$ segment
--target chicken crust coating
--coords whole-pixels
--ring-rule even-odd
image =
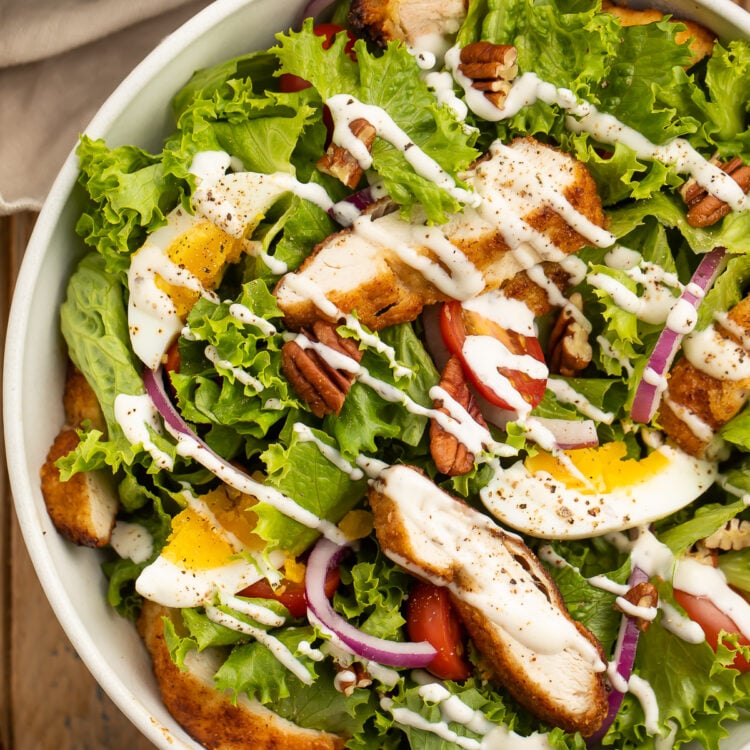
[[[452,298],[404,260],[397,247],[370,241],[352,228],[331,235],[316,247],[296,271],[281,278],[274,292],[288,327],[294,331],[312,325],[320,316],[334,322],[311,296],[296,292],[295,281],[309,282],[343,313],[356,312],[361,323],[374,330],[414,320],[425,306]],[[491,220],[474,209],[468,208],[437,229],[483,277],[485,291],[497,289],[526,268],[544,260],[532,251],[519,256],[510,251],[496,219]],[[561,192],[572,208],[597,227],[604,227],[606,222],[595,182],[583,163],[558,149],[529,138],[518,138],[509,147],[531,162],[539,174],[553,174],[560,184]],[[563,254],[572,254],[590,243],[550,207],[531,205],[523,218],[524,223],[549,240]],[[502,157],[487,157],[478,161],[473,170],[475,184],[485,190],[497,190],[511,197],[517,188],[513,187],[514,176],[505,172],[496,175],[492,165],[502,163]],[[394,213],[372,218],[382,236],[403,237],[404,222]],[[442,265],[432,249],[415,241],[408,248],[425,260]]]
[[[151,657],[153,669],[164,703],[168,711],[190,736],[210,750],[246,750],[250,747],[260,750],[341,750],[344,746],[344,738],[320,731],[302,728],[266,708],[261,704],[240,695],[234,703],[231,696],[216,690],[213,684],[213,675],[220,665],[209,648],[201,653],[193,652],[186,657],[187,671],[181,671],[172,659],[164,637],[164,618],[170,619],[180,632],[181,624],[179,612],[146,600],[136,626]]]
[[[377,480],[368,494],[380,547],[388,557],[420,578],[448,587],[452,600],[467,631],[498,680],[517,701],[542,720],[571,732],[579,731],[585,736],[593,734],[601,725],[607,712],[607,695],[602,671],[598,671],[589,659],[592,652],[603,662],[604,656],[600,643],[585,627],[571,618],[555,584],[533,552],[515,535],[507,534],[489,519],[463,502],[443,492],[417,470],[407,466],[397,466],[387,470],[386,474],[409,472],[408,493],[397,493],[390,489],[389,480]],[[516,613],[523,610],[525,597],[535,600],[534,612],[544,611],[554,622],[553,630],[568,631],[568,640],[561,646],[545,642],[545,653],[532,649],[517,637],[513,628],[497,622],[497,613],[479,608],[476,603],[483,590],[492,600],[496,611]],[[463,562],[461,552],[469,545],[482,558],[476,562],[482,572],[481,579]],[[506,601],[503,587],[495,588],[495,575],[509,585],[510,597]],[[435,538],[423,533],[428,527]],[[418,510],[409,509],[419,503]]]
[[[662,400],[657,420],[668,437],[687,453],[697,457],[704,456],[711,447],[715,433],[742,410],[750,394],[750,378],[740,379],[720,379],[700,370],[685,357],[681,357],[674,366],[669,376],[667,397]],[[727,318],[733,325],[750,335],[750,297],[746,297],[729,311]],[[717,325],[717,333],[732,340],[732,334]],[[683,419],[680,410],[691,416]]]

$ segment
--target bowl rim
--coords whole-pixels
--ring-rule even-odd
[[[74,144],[55,178],[39,213],[16,278],[5,334],[3,365],[2,407],[5,456],[13,504],[24,542],[38,579],[61,627],[92,676],[118,708],[144,736],[158,747],[189,750],[200,747],[185,733],[179,737],[146,707],[102,657],[81,613],[64,593],[61,577],[43,535],[33,499],[36,490],[32,483],[22,431],[22,367],[9,364],[23,362],[26,343],[23,334],[33,313],[32,291],[39,275],[51,240],[77,181],[78,167]],[[239,11],[263,0],[214,0],[164,38],[122,81],[106,99],[83,132],[94,139],[104,136],[127,108],[132,99],[158,75],[162,69],[207,33]]]
[[[27,453],[21,429],[22,368],[8,365],[24,361],[25,338],[20,334],[26,330],[33,311],[32,290],[39,274],[51,239],[77,180],[78,168],[74,145],[56,177],[39,214],[19,268],[5,332],[2,398],[3,424],[6,462],[14,508],[25,545],[42,588],[61,626],[89,671],[113,702],[144,736],[159,747],[188,750],[200,747],[185,734],[181,737],[152,714],[124,683],[119,674],[104,661],[81,614],[64,593],[64,587],[41,529],[32,497],[35,491],[28,469]],[[122,81],[106,100],[83,132],[93,138],[103,137],[121,115],[135,95],[160,73],[161,68],[187,49],[209,31],[239,11],[263,0],[214,0],[161,41]],[[750,13],[731,0],[631,0],[630,6],[655,7],[690,18],[703,16],[707,12],[733,33],[750,39]],[[304,0],[297,0],[299,7],[304,7]]]

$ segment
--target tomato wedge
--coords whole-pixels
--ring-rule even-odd
[[[482,379],[469,362],[464,352],[464,343],[469,336],[488,336],[497,340],[513,355],[521,356],[528,355],[544,365],[544,355],[538,339],[504,327],[475,311],[466,309],[457,301],[449,301],[443,305],[440,322],[442,336],[449,351],[460,359],[464,372],[478,392],[490,403],[504,409],[515,410],[514,406]],[[533,409],[543,398],[546,386],[546,378],[536,378],[521,370],[498,366],[498,371],[507,378],[510,384]]]
[[[275,589],[266,579],[261,579],[238,592],[238,596],[250,598],[259,598],[277,601],[287,608],[293,617],[301,617],[305,615],[307,610],[307,603],[304,582],[299,582],[283,579]],[[325,592],[328,599],[332,598],[340,582],[339,568],[335,567],[329,571],[325,581]]]
[[[457,681],[466,680],[472,671],[464,656],[464,637],[462,627],[453,607],[447,589],[425,582],[418,582],[410,591],[406,612],[407,628],[410,640],[417,642],[427,641],[439,652],[426,668],[433,674],[442,679]]]
[[[356,38],[352,33],[337,24],[327,23],[313,25],[313,32],[318,36],[323,37],[322,45],[324,49],[328,49],[332,46],[335,36],[341,32],[346,32],[348,39],[345,48],[345,52],[353,61],[357,61],[353,49]],[[283,93],[291,93],[307,89],[311,84],[303,78],[290,73],[285,73],[280,76],[280,88]]]
[[[742,645],[750,645],[750,641],[743,635],[739,633],[739,629],[732,619],[705,597],[696,596],[675,588],[674,593],[675,599],[686,612],[691,619],[698,623],[704,632],[707,642],[715,652],[716,650],[722,630],[728,634],[735,634],[739,636],[737,642]],[[738,654],[733,663],[733,667],[742,672],[750,672],[750,661]]]

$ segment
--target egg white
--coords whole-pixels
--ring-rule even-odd
[[[182,608],[198,607],[213,601],[219,592],[230,597],[261,578],[257,565],[245,560],[234,560],[223,566],[199,570],[183,567],[160,555],[156,560],[142,571],[135,583],[137,592],[146,598],[167,607]]]
[[[511,528],[537,538],[562,539],[581,539],[641,526],[680,510],[701,495],[715,480],[717,463],[692,457],[680,450],[664,445],[657,450],[668,460],[667,466],[647,477],[624,487],[618,487],[608,492],[584,491],[566,486],[563,480],[543,471],[532,473],[521,460],[505,470],[499,470],[480,494],[483,503],[495,518]]]

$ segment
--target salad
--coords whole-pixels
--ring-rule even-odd
[[[206,747],[230,746],[232,708],[258,718],[246,746],[382,748],[676,748],[692,742],[715,749],[750,705],[750,372],[748,368],[750,188],[750,42],[722,42],[694,23],[590,0],[477,0],[411,5],[354,0],[319,9],[270,47],[197,72],[173,98],[174,131],[157,154],[82,137],[78,150],[85,207],[76,227],[86,251],[70,277],[60,325],[71,361],[66,389],[66,423],[41,474],[45,500],[58,530],[77,543],[105,547],[109,603],[139,624],[168,709]]]

